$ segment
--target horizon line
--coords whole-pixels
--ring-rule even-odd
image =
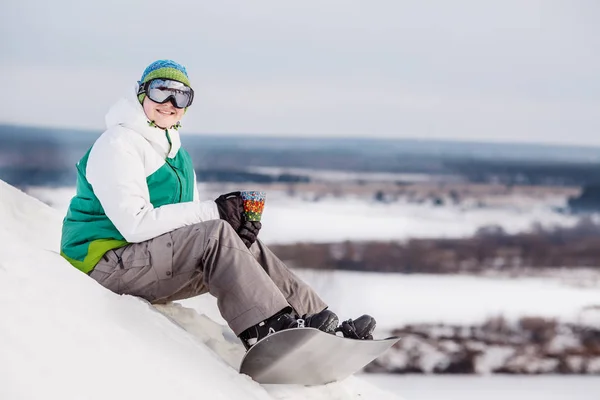
[[[322,134],[282,133],[256,133],[248,132],[244,133],[234,132],[187,132],[183,131],[182,136],[195,136],[214,137],[225,136],[229,138],[262,138],[266,139],[273,138],[295,140],[333,140],[337,139],[342,140],[349,140],[407,142],[467,144],[486,145],[519,146],[557,148],[566,148],[591,150],[590,147],[600,150],[600,144],[587,144],[577,143],[569,144],[557,142],[519,141],[504,139],[491,139],[487,140],[460,138],[424,138],[410,137],[368,136],[370,137],[351,135]],[[74,132],[86,132],[92,134],[101,134],[107,129],[103,128],[101,129],[31,124],[18,124],[10,122],[0,122],[0,128],[8,127],[25,128],[45,130],[62,130]]]

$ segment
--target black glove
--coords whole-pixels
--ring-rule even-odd
[[[243,221],[243,201],[241,197],[241,193],[239,191],[221,195],[215,200],[217,206],[220,218],[228,222],[237,233],[240,229]]]
[[[239,229],[238,234],[246,246],[250,248],[252,244],[256,241],[258,234],[262,226],[260,221],[244,221],[241,226],[240,231]]]

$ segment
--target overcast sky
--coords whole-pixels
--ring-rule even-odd
[[[463,139],[483,141],[522,141],[600,145],[600,0],[401,1],[397,0],[210,1],[110,0],[97,1],[37,0],[5,0],[0,18],[0,55],[5,91],[0,97],[0,122],[8,123],[102,129],[107,109],[139,79],[144,68],[157,58],[171,58],[186,65],[197,96],[182,123],[186,133],[246,133],[288,135]]]

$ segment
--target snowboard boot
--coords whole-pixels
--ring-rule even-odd
[[[324,309],[324,310],[318,313],[310,315],[305,315],[301,318],[305,321],[305,326],[315,328],[327,333],[335,334],[335,330],[338,326],[339,322],[337,315],[328,309]]]
[[[336,332],[341,331],[344,337],[353,339],[364,340],[372,340],[373,338],[372,334],[376,326],[376,322],[374,318],[368,315],[363,315],[355,320],[350,319],[343,322],[336,330]]]
[[[291,307],[287,307],[278,313],[264,321],[247,329],[239,335],[239,337],[247,350],[260,340],[271,334],[285,329],[296,328],[310,327],[318,329],[327,333],[334,334],[339,321],[336,314],[326,309],[318,313],[310,315],[306,315],[302,318],[298,317]]]
[[[273,333],[286,329],[299,327],[303,327],[304,320],[298,319],[291,307],[287,307],[273,316],[247,329],[240,334],[239,337],[247,350],[260,340]]]

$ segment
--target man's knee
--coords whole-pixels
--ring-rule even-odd
[[[197,225],[202,225],[204,229],[208,231],[210,236],[213,233],[218,233],[219,236],[224,235],[232,235],[237,236],[237,232],[233,228],[227,221],[220,219],[214,219],[216,220],[205,221]]]
[[[206,224],[211,227],[215,229],[226,229],[230,228],[232,229],[231,225],[226,221],[221,219],[213,219],[215,220],[210,220],[199,224]]]
[[[171,232],[172,236],[179,238],[179,237],[189,239],[190,236],[197,236],[201,237],[210,236],[214,235],[215,232],[225,232],[229,230],[234,231],[230,224],[223,220],[219,219],[205,221],[179,228]]]

